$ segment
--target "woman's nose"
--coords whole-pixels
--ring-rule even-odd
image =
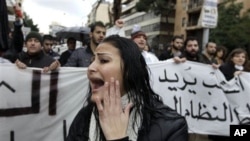
[[[93,72],[96,71],[96,66],[94,61],[89,65],[88,70],[89,72]]]

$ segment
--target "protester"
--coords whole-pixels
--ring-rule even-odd
[[[241,74],[241,72],[246,70],[248,58],[247,52],[243,49],[241,48],[236,48],[229,54],[227,59],[226,62],[219,67],[220,70],[224,75],[227,81],[228,79],[228,81],[235,77],[236,76]]]
[[[43,49],[44,53],[45,53],[50,56],[54,58],[56,60],[57,60],[61,57],[60,56],[58,53],[54,52],[52,48],[54,44],[54,37],[48,34],[47,34],[43,36]]]
[[[147,38],[146,34],[142,31],[141,30],[139,25],[134,25],[131,35],[131,38],[137,45],[147,63],[152,63],[157,62],[159,61],[157,57],[152,53],[148,52],[144,50],[147,45]]]
[[[192,37],[189,37],[185,40],[184,45],[183,52],[180,56],[176,56],[173,58],[176,63],[178,63],[185,62],[186,60],[198,62],[201,62],[201,56],[199,52],[199,47],[198,40],[196,38]]]
[[[213,52],[215,53],[216,49],[215,51],[214,43],[210,42],[205,46],[207,46],[206,49],[203,54],[200,54],[199,49],[200,51],[198,41],[196,38],[192,37],[189,37],[185,40],[184,45],[183,54],[179,56],[173,58],[176,63],[185,62],[186,60],[193,61],[206,64],[210,64],[214,69],[218,69],[219,65],[216,62],[213,56],[212,57]]]
[[[203,57],[202,57],[200,52],[199,51],[199,47],[198,40],[196,38],[192,37],[189,37],[185,40],[183,48],[183,52],[181,56],[177,56],[172,59],[177,63],[182,63],[187,61],[185,60],[192,61],[200,63],[205,63],[202,61],[204,61]],[[189,141],[210,141],[209,136],[210,135],[202,134],[190,133],[189,136]]]
[[[223,64],[225,60],[227,53],[227,48],[223,46],[217,46],[216,50],[216,54],[215,59],[219,65]]]
[[[71,37],[67,39],[67,44],[68,50],[64,51],[61,55],[59,61],[62,67],[63,66],[67,63],[67,61],[75,49],[76,47],[76,39],[72,37]]]
[[[64,66],[71,67],[88,67],[90,63],[91,59],[91,58],[93,55],[93,53],[98,44],[104,39],[106,33],[106,29],[103,23],[99,21],[94,23],[90,26],[90,32],[89,37],[90,35],[90,41],[89,45],[85,48],[79,48],[74,51],[69,58],[67,62]]]
[[[140,51],[135,43],[129,39],[124,38],[117,35],[113,35],[107,38],[96,48],[94,59],[88,69],[88,78],[90,82],[90,86],[87,98],[87,104],[80,111],[75,118],[70,128],[67,141],[117,140],[126,141],[130,140],[167,141],[187,141],[187,124],[185,118],[176,113],[177,112],[163,104],[161,98],[156,94],[155,94],[150,85],[148,68],[144,59]]]
[[[217,61],[215,60],[216,52],[216,43],[212,42],[208,42],[205,47],[205,49],[201,56],[201,62],[207,64],[217,64]]]
[[[56,70],[60,65],[59,61],[56,60],[56,61],[51,57],[45,54],[44,53],[42,49],[42,38],[40,34],[36,32],[32,31],[26,36],[25,43],[27,50],[27,52],[21,52],[18,56],[18,58],[15,63],[16,63],[17,67],[21,69],[25,69],[27,67],[32,67],[43,68],[43,71],[46,72]]]
[[[178,35],[174,36],[171,42],[171,44],[172,46],[161,54],[159,57],[159,60],[166,60],[172,58],[176,56],[180,56],[182,54],[182,50],[181,52],[183,45],[183,38],[180,36],[176,36]]]

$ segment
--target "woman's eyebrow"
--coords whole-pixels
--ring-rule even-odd
[[[104,53],[96,53],[97,56],[100,56],[111,55],[111,53],[107,53],[103,52]]]

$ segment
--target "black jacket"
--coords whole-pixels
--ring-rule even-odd
[[[62,67],[63,66],[67,63],[67,61],[71,55],[73,51],[69,50],[68,50],[64,52],[63,52],[60,57],[59,61]]]
[[[227,81],[232,80],[230,79],[234,78],[234,74],[237,70],[238,71],[234,66],[234,64],[230,63],[226,63],[222,64],[219,68],[220,70],[224,75]]]
[[[41,51],[40,52],[34,55],[32,55],[32,56],[25,52],[21,52],[18,56],[18,59],[22,62],[28,66],[26,67],[31,67],[42,68],[50,66],[51,63],[55,61],[53,58],[43,53],[45,52]]]
[[[143,126],[143,122],[138,134],[138,141],[186,141],[188,140],[188,136],[187,125],[185,118],[176,113],[175,111],[164,105],[159,103],[157,106],[158,111],[159,112],[151,113],[151,122],[150,120],[151,126],[149,132],[147,133],[143,132],[146,130]],[[87,107],[82,108],[77,115],[71,125],[68,136],[66,141],[88,141],[89,132],[89,128],[91,113],[93,108],[91,106],[87,106]],[[130,139],[126,138],[119,141],[129,140]]]
[[[23,48],[23,44],[24,40],[22,30],[22,23],[21,25],[20,21],[16,21],[12,24],[14,24],[14,30],[12,34],[12,38],[10,40],[10,37],[8,42],[9,46],[9,49],[5,52],[3,57],[9,60],[13,63],[15,62],[17,58],[19,53],[22,52]]]

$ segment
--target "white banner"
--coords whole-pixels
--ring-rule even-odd
[[[177,64],[172,61],[168,60],[169,61],[156,64],[152,64],[150,67],[153,75],[153,81],[152,83],[155,91],[162,96],[165,104],[178,111],[181,115],[185,116],[188,122],[189,132],[204,134],[224,135],[229,136],[231,124],[239,124],[250,123],[250,73],[245,72],[238,77],[228,82],[225,79],[223,74],[217,69],[213,69],[210,65],[193,62],[189,62],[180,64]]]
[[[218,11],[217,7],[218,1],[216,0],[204,0],[198,23],[198,26],[206,28],[215,28],[217,26],[218,16]]]
[[[61,68],[58,72],[48,73],[41,73],[40,69],[31,69],[19,70],[13,65],[8,65],[0,64],[0,139],[4,141],[60,141],[64,140],[68,132],[71,123],[76,114],[83,105],[84,97],[86,95],[88,87],[88,81],[86,73],[87,68]],[[243,73],[240,77],[227,83],[219,70],[214,70],[211,66],[192,62],[188,62],[181,64],[174,64],[171,59],[167,61],[161,62],[149,65],[151,70],[152,80],[152,85],[157,93],[161,95],[165,103],[187,118],[190,133],[229,135],[229,124],[249,123],[250,119],[250,73]]]
[[[38,69],[30,69],[20,70],[15,67],[17,66],[9,65],[0,65],[0,140],[3,141],[63,141],[66,136],[70,125],[73,119],[82,106],[86,89],[88,86],[88,81],[85,68],[76,68],[78,69],[65,68],[59,71],[59,73],[44,74]]]

